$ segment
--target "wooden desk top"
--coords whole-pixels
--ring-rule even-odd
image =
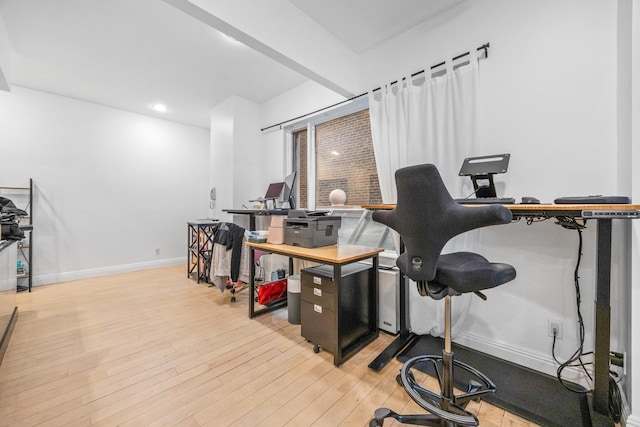
[[[568,212],[579,213],[585,210],[640,210],[640,204],[514,204],[510,205],[503,205],[514,213],[523,212],[539,212],[541,213],[550,211],[557,212]],[[378,205],[362,205],[362,208],[373,210],[387,210],[395,208],[395,204],[380,204]],[[485,205],[473,204],[463,205],[472,207],[477,206],[487,206]]]
[[[283,244],[256,243],[248,242],[246,244],[258,250],[294,257],[307,259],[332,264],[344,264],[363,259],[369,258],[385,250],[384,249],[358,245],[341,244],[314,248],[307,248]]]

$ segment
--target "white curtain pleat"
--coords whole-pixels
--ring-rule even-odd
[[[397,169],[407,166],[426,163],[436,164],[450,193],[455,197],[464,197],[463,190],[464,182],[457,174],[464,158],[475,155],[478,70],[476,49],[470,49],[469,64],[454,69],[453,61],[446,61],[446,74],[433,78],[429,67],[425,68],[424,82],[415,85],[410,76],[394,85],[384,85],[378,92],[369,91],[369,105],[373,143],[383,203],[396,203],[397,199],[394,174]],[[444,331],[444,310],[442,302],[419,296],[414,286],[410,286],[410,318],[411,330],[418,334],[442,335]],[[454,299],[452,314],[452,328],[454,335],[459,330],[469,310],[472,295],[462,295]],[[468,233],[452,240],[446,247],[445,253],[472,246],[476,233]]]
[[[383,203],[394,203],[397,199],[394,172],[407,163],[406,152],[407,145],[399,145],[397,141],[406,141],[407,135],[406,122],[405,118],[407,109],[407,96],[403,96],[404,91],[397,90],[391,85],[385,85],[376,93],[369,91],[369,105],[375,105],[374,109],[370,108],[370,118],[375,157],[382,198]]]
[[[432,163],[437,166],[448,188],[454,196],[463,197],[458,192],[462,190],[463,182],[458,176],[458,172],[464,158],[473,155],[476,136],[476,120],[478,69],[476,50],[472,49],[469,55],[469,64],[454,69],[451,61],[446,61],[446,74],[438,77],[432,77],[430,69],[426,69],[424,83],[414,84],[411,77],[399,79],[397,84],[383,85],[379,91],[369,91],[369,106],[373,143],[382,195],[383,203],[393,203],[397,202],[394,173],[397,169],[415,164]]]

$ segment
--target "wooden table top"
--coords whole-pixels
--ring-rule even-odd
[[[307,248],[283,244],[257,243],[247,242],[246,244],[257,250],[313,260],[320,262],[336,264],[343,264],[362,259],[369,258],[383,251],[385,249],[359,245],[342,244],[312,248]]]
[[[586,204],[582,205],[574,204],[517,204],[513,205],[502,205],[511,211],[514,215],[525,216],[530,213],[533,217],[537,214],[546,214],[546,216],[554,216],[554,212],[560,216],[563,214],[568,214],[580,216],[581,211],[605,211],[609,210],[616,211],[627,211],[640,210],[640,205],[628,204]],[[395,208],[397,205],[385,204],[378,205],[362,205],[362,209],[377,210],[387,210]],[[469,204],[464,206],[474,207],[479,206],[488,206],[480,204]]]
[[[502,205],[513,211],[523,210],[532,211],[572,211],[595,210],[640,210],[640,204],[511,204],[509,205]],[[365,209],[376,210],[387,210],[395,208],[395,204],[379,204],[375,205],[362,205],[361,207]],[[466,206],[474,207],[475,206],[487,206],[480,204],[467,204]]]

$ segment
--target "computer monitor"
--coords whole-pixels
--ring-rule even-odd
[[[291,209],[295,209],[294,185],[295,183],[296,173],[295,171],[289,175],[285,179],[284,186],[280,200],[281,203],[288,202]]]
[[[277,183],[272,183],[270,184],[264,197],[264,200],[271,200],[280,199],[285,183],[283,182],[279,182]]]

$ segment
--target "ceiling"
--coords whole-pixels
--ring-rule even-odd
[[[229,38],[214,28],[161,0],[0,0],[0,19],[8,36],[11,53],[11,84],[83,100],[125,110],[164,118],[206,128],[210,126],[210,109],[233,95],[260,104],[305,82],[308,78],[279,61]],[[292,4],[345,45],[356,55],[369,49],[458,4],[463,0],[288,0]],[[165,103],[170,111],[158,114],[149,107],[156,103]]]

